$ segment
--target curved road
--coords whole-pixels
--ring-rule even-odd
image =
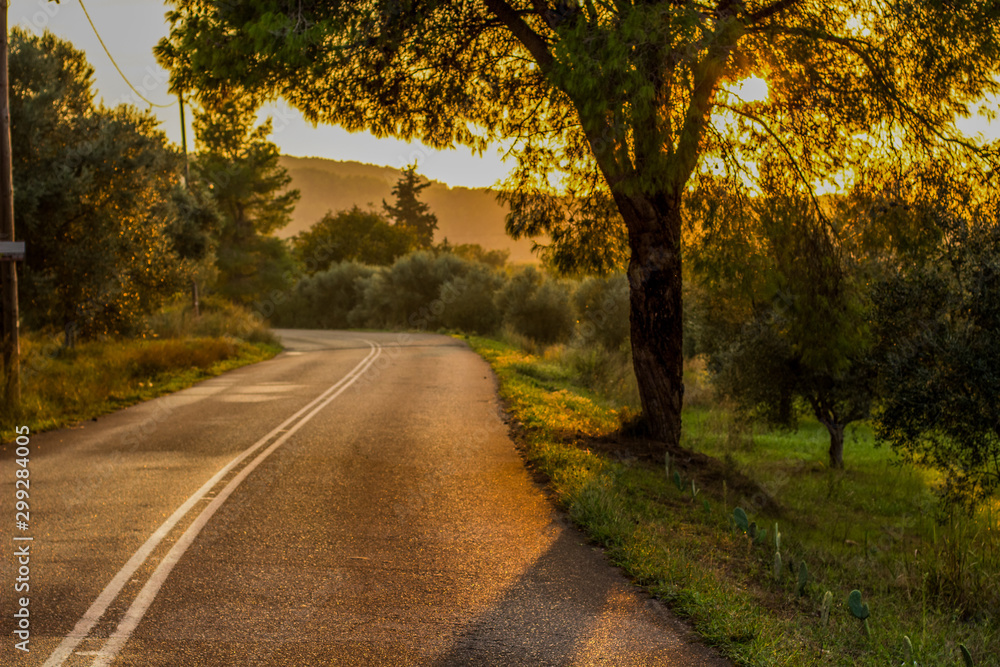
[[[270,361],[244,368],[75,428],[30,437],[30,523],[26,531],[14,529],[14,447],[4,445],[0,467],[4,553],[2,567],[3,665],[265,666],[375,665],[726,665],[658,604],[638,592],[555,509],[524,468],[502,422],[490,368],[462,342],[436,335],[299,331],[281,331],[287,351]],[[28,595],[29,653],[15,649],[19,596]],[[13,593],[19,573],[15,553],[30,553],[29,593]]]

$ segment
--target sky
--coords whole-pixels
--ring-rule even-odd
[[[475,156],[465,147],[444,151],[432,149],[417,142],[409,143],[391,139],[379,139],[366,133],[349,133],[336,126],[313,127],[295,110],[280,102],[264,108],[263,113],[272,116],[274,131],[270,138],[287,155],[357,161],[399,168],[417,161],[419,173],[452,186],[485,187],[496,185],[513,165],[502,161],[498,152]],[[113,57],[131,83],[150,101],[167,108],[152,107],[169,139],[180,145],[181,136],[178,105],[168,92],[169,76],[156,62],[151,48],[170,31],[164,15],[168,9],[162,0],[83,0],[91,18]],[[96,94],[109,106],[128,101],[143,109],[151,108],[130,90],[102,48],[78,0],[63,0],[58,4],[49,0],[11,0],[8,22],[39,34],[47,28],[85,52],[95,70]],[[972,136],[979,134],[988,139],[1000,139],[1000,122],[990,125],[981,117],[958,121],[960,129]],[[190,112],[187,116],[189,149],[193,148]]]
[[[357,161],[399,168],[417,161],[419,174],[453,186],[488,187],[503,179],[513,163],[503,163],[498,153],[487,153],[479,158],[463,147],[446,151],[431,149],[417,142],[409,143],[392,139],[379,139],[367,133],[349,133],[336,126],[312,126],[295,110],[280,102],[264,108],[263,113],[272,116],[274,131],[270,138],[287,155]],[[161,0],[84,0],[84,5],[111,54],[133,86],[148,100],[165,108],[152,108],[168,138],[179,145],[181,141],[179,111],[176,98],[169,94],[169,74],[156,63],[151,48],[170,31],[164,16],[168,8]],[[9,25],[18,25],[40,35],[46,28],[85,52],[94,70],[97,97],[110,107],[125,101],[143,109],[151,108],[129,89],[102,48],[78,0],[63,0],[58,4],[49,0],[11,0],[8,17]],[[193,148],[190,108],[185,107],[189,151]]]

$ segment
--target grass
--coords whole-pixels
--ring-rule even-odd
[[[766,513],[761,496],[735,490],[747,487],[715,479],[676,456],[674,468],[681,472],[683,490],[678,490],[659,463],[608,453],[593,444],[617,430],[630,415],[629,409],[584,387],[558,353],[543,357],[495,340],[471,337],[470,345],[494,367],[505,403],[528,462],[546,475],[557,497],[575,521],[606,550],[612,561],[692,624],[705,640],[740,665],[900,665],[904,634],[911,639],[919,665],[960,665],[959,642],[968,646],[978,665],[1000,665],[997,606],[1000,601],[1000,554],[997,549],[998,507],[990,506],[974,518],[955,515],[941,523],[931,475],[898,462],[890,450],[875,446],[870,431],[863,425],[852,430],[845,448],[846,471],[829,470],[825,464],[828,442],[821,425],[806,422],[795,432],[754,430],[702,396],[684,415],[684,447],[718,458],[733,480],[750,478],[780,506]],[[769,533],[757,546],[732,524],[732,511],[738,506]],[[871,609],[870,638],[847,608],[847,597],[858,588]],[[775,521],[782,532],[780,577],[773,578]],[[834,596],[828,625],[820,622],[821,601],[826,590]],[[798,594],[797,571],[804,561],[810,576],[803,595]],[[700,490],[696,499],[690,489],[692,477]]]
[[[252,320],[249,314],[233,306],[210,304],[201,318],[192,318],[181,305],[151,317],[152,328],[147,338],[94,340],[81,343],[72,348],[63,347],[61,337],[30,334],[21,335],[21,374],[22,398],[20,410],[0,412],[0,441],[11,441],[16,426],[27,425],[34,432],[54,429],[98,417],[148,399],[179,390],[232,369],[271,358],[281,350],[279,344],[262,325]],[[229,332],[238,333],[240,338],[233,337]]]

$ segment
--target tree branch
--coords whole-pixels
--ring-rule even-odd
[[[825,223],[830,224],[822,209],[812,186],[807,179],[799,166],[797,161],[787,146],[770,127],[766,122],[757,116],[748,112],[742,111],[726,104],[716,103],[717,107],[726,109],[737,115],[741,116],[750,120],[762,127],[767,134],[777,142],[790,161],[794,169],[802,182],[806,187],[818,215]]]
[[[931,134],[944,142],[960,146],[980,157],[983,149],[952,134],[945,133],[940,126],[911,104],[905,101],[895,85],[876,62],[872,55],[865,48],[871,46],[864,41],[851,38],[842,37],[817,29],[784,27],[779,29],[769,28],[777,33],[830,42],[846,49],[857,56],[871,74],[875,82],[902,113],[902,117],[909,116]]]
[[[504,0],[484,0],[486,6],[511,32],[531,54],[543,72],[548,72],[554,60],[546,41],[525,22],[519,13]]]
[[[749,25],[753,25],[784,11],[801,2],[801,0],[778,0],[770,5],[762,8],[750,14],[749,19]]]
[[[698,148],[712,105],[712,98],[728,57],[744,30],[743,24],[735,17],[733,1],[725,0],[719,6],[720,25],[707,49],[707,53],[694,69],[694,84],[688,110],[677,143],[676,160],[669,176],[672,186],[678,189],[683,187],[696,166],[699,153]]]

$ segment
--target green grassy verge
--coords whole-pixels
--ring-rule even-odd
[[[749,431],[717,407],[699,407],[686,412],[684,446],[720,459],[733,478],[750,477],[780,508],[765,513],[761,497],[733,490],[742,487],[702,472],[677,455],[669,479],[662,464],[603,452],[597,439],[619,429],[622,415],[606,400],[580,387],[572,372],[559,363],[493,340],[472,337],[469,344],[492,365],[527,461],[549,477],[552,490],[571,516],[639,584],[664,601],[725,655],[741,665],[898,665],[903,663],[905,634],[914,646],[911,660],[921,665],[962,665],[959,643],[967,645],[978,665],[1000,665],[996,604],[1000,599],[1000,554],[997,547],[998,513],[994,505],[973,518],[954,517],[943,523],[935,522],[936,506],[928,475],[897,462],[891,452],[874,446],[870,433],[862,427],[853,431],[845,451],[847,471],[829,471],[824,464],[827,442],[818,424],[806,424],[795,433]],[[735,527],[731,513],[738,506],[769,533],[758,545]],[[870,636],[848,608],[848,593],[858,588],[871,609]],[[781,532],[781,566],[775,577],[774,522]],[[825,592],[833,594],[828,623],[820,617]],[[805,562],[809,578],[800,595],[797,575]],[[673,482],[674,470],[680,473],[680,489]]]
[[[58,339],[47,340],[37,336],[22,336],[22,398],[20,412],[0,414],[0,440],[10,442],[16,425],[27,425],[35,432],[57,428],[112,412],[139,402],[188,387],[199,381],[238,367],[271,358],[281,350],[274,342],[245,342],[223,337],[198,337],[158,340],[154,339],[93,341],[82,343],[71,349],[62,348]]]

